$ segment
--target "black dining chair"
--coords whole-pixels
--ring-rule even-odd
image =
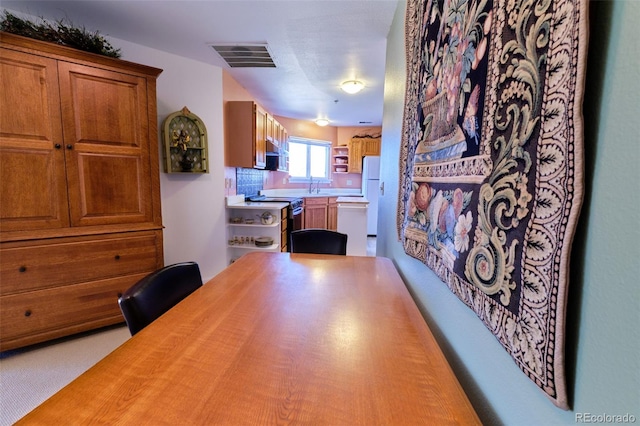
[[[124,292],[118,299],[119,306],[132,336],[144,328],[193,292],[203,285],[200,270],[198,264],[194,262],[184,262],[166,266],[146,276]]]
[[[289,245],[292,253],[308,253],[323,254],[346,255],[347,245],[347,235],[339,232],[325,229],[302,229],[304,230],[291,231]]]

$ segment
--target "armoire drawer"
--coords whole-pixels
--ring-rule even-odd
[[[161,266],[162,261],[158,253],[158,238],[156,232],[145,232],[143,233],[119,234],[112,237],[99,236],[100,239],[82,238],[70,238],[50,240],[39,240],[18,245],[4,244],[0,250],[0,294],[5,295],[77,283],[88,282],[107,278],[152,271]]]
[[[0,296],[0,335],[2,339],[1,349],[14,346],[12,341],[33,337],[35,341],[47,340],[37,337],[52,332],[57,334],[49,337],[54,337],[69,334],[68,330],[75,328],[71,333],[91,329],[93,324],[103,319],[115,319],[111,323],[123,321],[117,300],[119,295],[136,282],[144,277],[147,273],[141,273],[127,276],[92,282],[5,296]]]

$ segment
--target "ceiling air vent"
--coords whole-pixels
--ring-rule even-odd
[[[242,67],[267,68],[275,68],[276,66],[266,44],[253,44],[249,45],[231,44],[212,44],[211,46],[227,63],[231,68]]]

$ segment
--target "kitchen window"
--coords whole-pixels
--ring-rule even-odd
[[[289,166],[290,182],[304,182],[308,181],[312,178],[316,181],[329,181],[331,142],[295,137],[289,137]]]

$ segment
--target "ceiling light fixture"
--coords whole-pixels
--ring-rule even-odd
[[[317,125],[323,127],[328,125],[329,124],[329,120],[328,119],[320,118],[318,119],[316,119],[315,122]]]
[[[359,92],[364,88],[364,84],[360,81],[356,80],[348,80],[350,81],[346,81],[341,84],[341,89],[345,92],[349,94],[354,94]]]

